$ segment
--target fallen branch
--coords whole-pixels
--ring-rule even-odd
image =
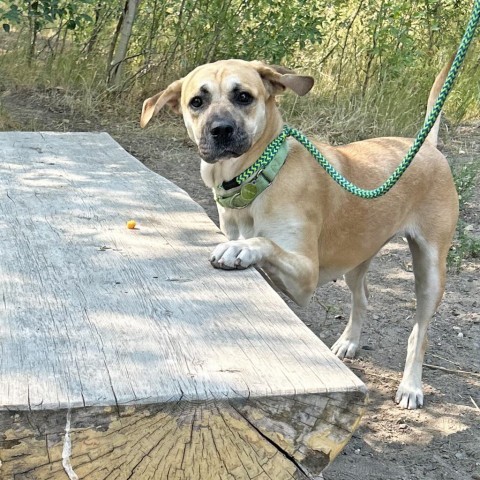
[[[468,375],[478,377],[480,378],[480,373],[473,372],[456,369],[450,369],[443,367],[435,365],[424,363],[424,366],[431,369],[435,369],[443,371],[447,373],[452,373],[457,374]]]
[[[348,362],[345,362],[346,366],[350,369],[352,370],[356,370],[368,376],[380,377],[382,379],[394,382],[398,380],[395,378],[391,378],[382,373],[383,374],[377,374],[369,371],[367,372],[364,368],[352,365]]]
[[[451,360],[448,359],[436,354],[430,353],[429,354],[429,355],[440,359],[455,365],[456,367],[457,365],[457,364]]]

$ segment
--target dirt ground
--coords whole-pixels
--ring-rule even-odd
[[[425,408],[414,411],[401,410],[392,401],[401,376],[415,303],[411,262],[406,242],[400,236],[386,246],[374,261],[369,274],[370,300],[369,319],[363,331],[362,346],[356,358],[347,364],[368,386],[370,393],[369,407],[360,427],[349,444],[324,474],[325,480],[441,480],[457,480],[480,479],[480,262],[465,261],[459,274],[450,273],[443,301],[429,328],[429,346],[425,361],[434,368],[424,367]],[[154,171],[176,183],[204,208],[213,221],[218,222],[216,208],[210,192],[201,182],[199,171],[199,159],[178,120],[168,116],[163,117],[146,130],[141,130],[136,121],[98,116],[86,119],[73,114],[55,92],[23,92],[0,92],[0,106],[7,118],[1,129],[56,131],[106,131],[128,151]],[[319,289],[308,307],[300,308],[285,300],[307,326],[330,347],[345,327],[349,312],[349,296],[345,283],[340,280]],[[480,162],[480,124],[459,128],[450,134],[443,148],[453,164],[475,158]],[[479,188],[467,206],[465,220],[470,233],[480,237]]]

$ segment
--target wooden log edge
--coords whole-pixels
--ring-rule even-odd
[[[273,397],[227,400],[193,401],[162,404],[112,407],[94,407],[53,411],[0,411],[0,478],[33,480],[80,479],[98,480],[105,478],[151,480],[270,479],[307,479],[316,477],[342,450],[359,424],[365,409],[366,393],[357,391],[331,394],[301,395],[290,397]]]

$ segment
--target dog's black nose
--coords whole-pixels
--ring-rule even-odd
[[[220,140],[226,140],[231,138],[234,132],[234,124],[231,122],[223,120],[218,121],[214,121],[211,125],[210,129],[210,133],[215,139]]]

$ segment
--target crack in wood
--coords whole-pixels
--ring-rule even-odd
[[[70,480],[79,480],[79,478],[72,467],[71,461],[70,459],[72,451],[72,444],[70,435],[71,421],[71,411],[70,407],[67,411],[65,430],[64,438],[63,442],[62,459],[62,465],[65,472],[68,476]]]
[[[231,405],[234,410],[263,438],[290,461],[291,461],[294,466],[307,478],[309,477],[309,474],[300,463],[298,463],[294,456],[287,452],[284,448],[267,436],[240,411],[235,408],[235,406]]]

